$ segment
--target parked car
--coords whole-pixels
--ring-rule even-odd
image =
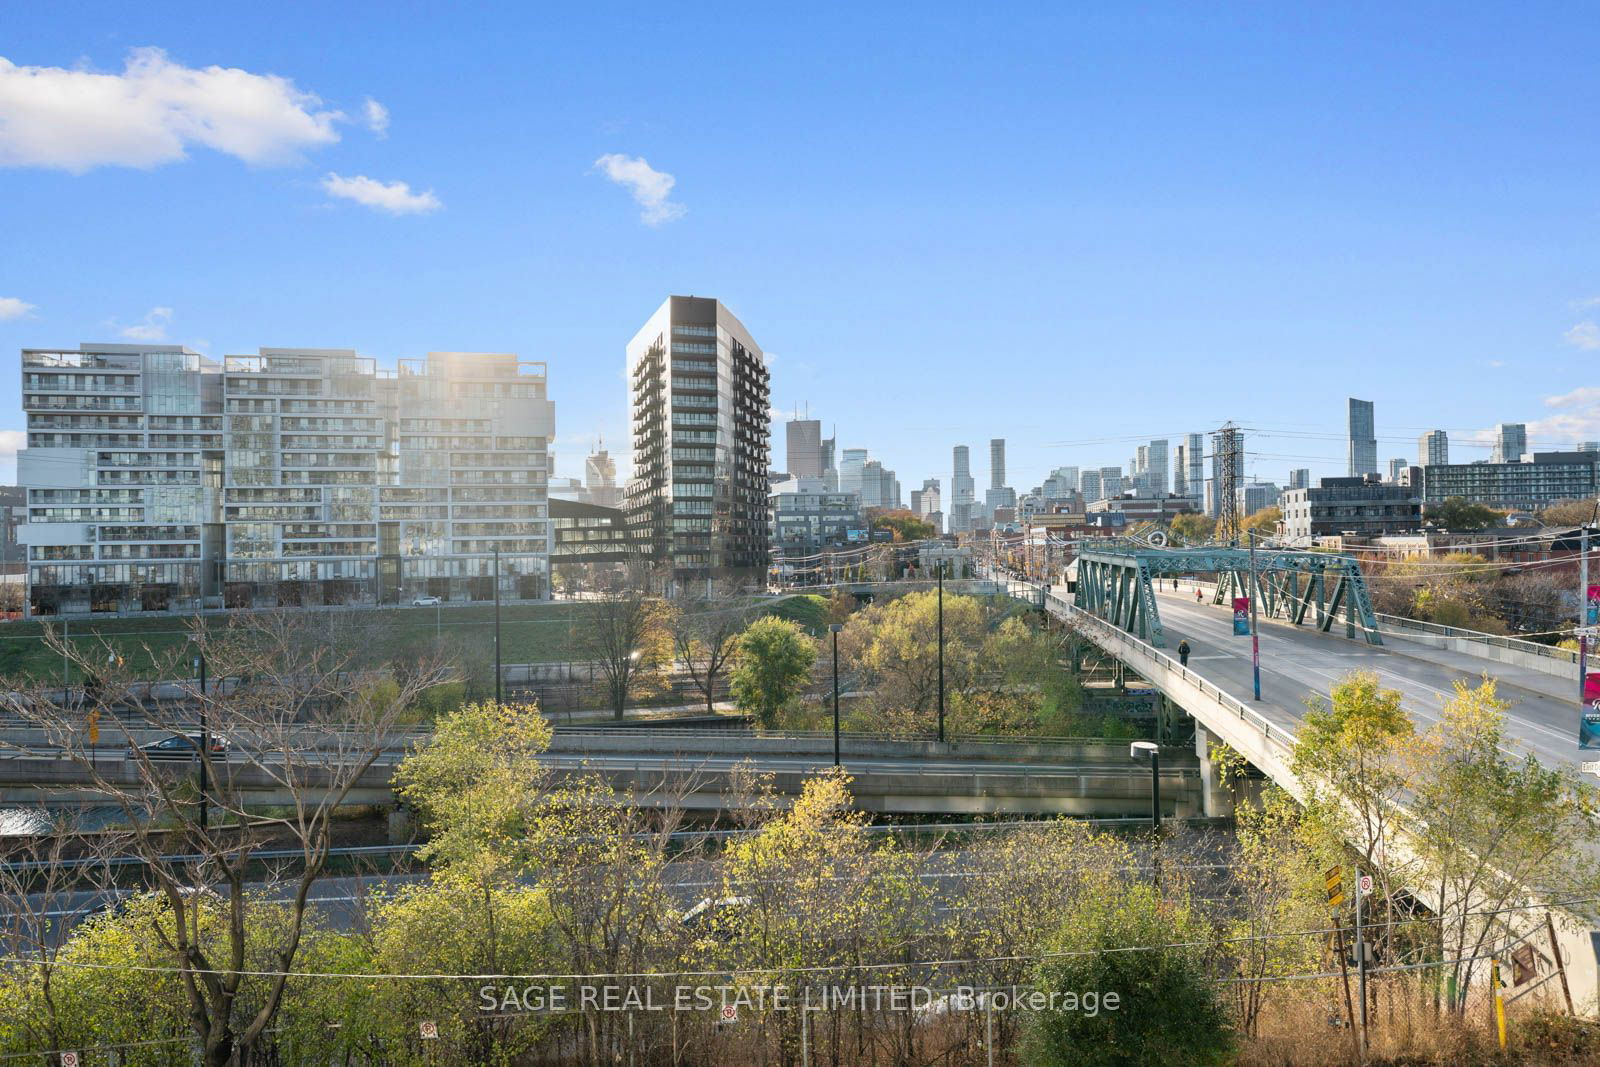
[[[201,745],[201,733],[176,734],[164,739],[140,746],[140,750],[151,760],[167,759],[172,760],[191,760],[196,758]],[[214,756],[224,756],[228,749],[228,743],[225,738],[212,734],[210,738],[210,753]]]
[[[419,595],[412,600],[412,606],[435,606],[441,604],[441,597],[432,595]]]

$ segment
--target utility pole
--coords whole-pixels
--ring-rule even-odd
[[[945,741],[945,693],[944,670],[944,628],[943,595],[944,561],[940,560],[938,575],[937,610],[938,678],[938,739],[941,743]]]
[[[840,704],[838,658],[838,636],[844,625],[834,622],[829,628],[832,640],[833,676],[833,724],[834,766],[837,771],[841,764],[840,727]]]
[[[500,567],[499,548],[497,543],[494,547],[493,565],[494,575],[493,579],[494,589],[494,649],[495,671],[495,699],[497,706],[502,703],[501,623],[500,600]]]
[[[199,762],[199,785],[198,822],[202,832],[208,828],[208,781],[207,768],[210,755],[207,703],[206,661],[203,650],[198,650],[193,662],[199,677],[199,698],[200,738],[197,754]]]
[[[1260,661],[1257,605],[1259,590],[1259,582],[1257,574],[1255,546],[1255,529],[1248,530],[1249,544],[1250,578],[1249,604],[1252,647],[1254,700],[1261,701]]]
[[[1368,1012],[1367,991],[1367,965],[1366,946],[1363,930],[1363,916],[1366,887],[1371,884],[1371,876],[1361,875],[1357,868],[1355,920],[1355,944],[1357,957],[1358,993],[1360,1008],[1358,1035],[1361,1060],[1365,1062],[1367,1043]]]
[[[1591,605],[1589,590],[1589,571],[1588,564],[1590,525],[1586,523],[1581,530],[1580,539],[1579,572],[1578,682],[1578,694],[1580,710],[1586,707],[1586,690],[1589,642],[1588,629],[1600,623]],[[1600,501],[1597,501],[1592,521],[1600,520]]]

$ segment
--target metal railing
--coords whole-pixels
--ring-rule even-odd
[[[1292,753],[1296,738],[1292,730],[1272,722],[1243,702],[1170,657],[1062,598],[1053,594],[1044,597],[1046,609],[1093,633],[1094,639],[1114,645],[1118,654],[1141,661],[1137,666],[1148,678],[1152,670],[1158,670],[1187,682],[1241,720],[1257,730],[1266,745],[1275,749],[1286,760]]]
[[[1497,635],[1380,613],[1376,615],[1381,625],[1396,627],[1395,636],[1404,637],[1419,633],[1440,637],[1473,642],[1530,655],[1576,664],[1577,652],[1519,638]]]

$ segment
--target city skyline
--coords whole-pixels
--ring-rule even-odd
[[[557,368],[564,404],[557,474],[577,477],[591,440],[630,437],[621,352],[640,312],[668,293],[714,293],[756,330],[772,355],[775,419],[803,404],[910,484],[949,473],[948,448],[1005,436],[1013,487],[1037,486],[1055,466],[1124,464],[1136,443],[1246,426],[1246,479],[1343,473],[1342,411],[1301,401],[1292,374],[1264,389],[1258,368],[1292,354],[1297,365],[1334,367],[1376,405],[1380,457],[1407,453],[1426,429],[1446,429],[1459,459],[1488,458],[1485,435],[1499,422],[1527,422],[1532,450],[1600,438],[1600,397],[1591,369],[1600,344],[1600,281],[1589,253],[1600,226],[1592,178],[1600,148],[1568,139],[1600,77],[1584,52],[1536,18],[1510,27],[1471,12],[1445,25],[1415,12],[1382,17],[1389,53],[1371,52],[1378,15],[1262,13],[1208,21],[1154,12],[1022,12],[954,24],[873,11],[799,16],[805,46],[768,57],[761,83],[734,97],[703,74],[662,85],[643,58],[672,49],[742,54],[771,36],[773,14],[680,28],[582,11],[559,46],[523,11],[474,26],[425,12],[374,32],[373,9],[355,3],[333,11],[167,13],[102,5],[95,20],[40,8],[14,11],[4,55],[12,133],[0,140],[0,168],[15,256],[0,280],[0,346],[19,349],[139,340],[187,344],[214,357],[307,344],[350,348],[386,369],[440,347],[519,352]],[[90,116],[68,111],[41,128],[32,87],[91,74],[120,89],[126,137],[102,144]],[[227,128],[205,141],[138,108],[133,86],[159,89],[187,79],[199,89],[177,103]],[[270,121],[240,124],[211,68],[230,69]],[[7,393],[10,421],[0,421],[0,478],[21,442],[20,397]],[[932,126],[960,150],[939,166],[911,171]],[[1540,62],[1500,64],[1494,88],[1475,75],[1502,47]],[[826,49],[840,74],[824,91],[809,76],[815,49]],[[815,152],[772,152],[780,128],[814,143]],[[93,238],[94,256],[59,237],[62,218]],[[323,39],[360,34],[364,48],[330,55]],[[1062,64],[1061,40],[1098,58],[1094,65]],[[1231,74],[1237,55],[1253,56],[1248,93]],[[870,43],[888,34],[910,45],[885,58]],[[973,251],[999,242],[1011,249],[1002,263]],[[1308,136],[1306,113],[1341,115]],[[1031,116],[1025,124],[991,122],[994,109]],[[1174,363],[1205,368],[1175,386]],[[1472,112],[1471,131],[1440,116]],[[1125,394],[1138,405],[1079,401]],[[435,78],[409,77],[424,55]],[[622,480],[632,457],[614,449]]]

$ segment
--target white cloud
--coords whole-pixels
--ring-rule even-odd
[[[365,101],[363,107],[364,120],[369,130],[380,138],[386,137],[390,119],[389,111],[384,105],[369,96]]]
[[[15,483],[15,466],[18,451],[26,446],[26,434],[23,430],[0,429],[0,477],[6,478],[8,482]]]
[[[159,342],[167,339],[167,328],[173,317],[173,308],[159,306],[149,309],[142,322],[119,329],[120,336],[128,340],[144,342]]]
[[[1546,407],[1554,409],[1556,413],[1547,418],[1528,423],[1529,436],[1559,445],[1563,442],[1600,439],[1600,387],[1587,386],[1577,388],[1565,394],[1547,397],[1543,401]]]
[[[1576,300],[1572,302],[1572,307],[1577,310],[1582,310],[1596,307],[1600,307],[1600,296],[1592,296],[1592,297]]]
[[[401,181],[385,183],[364,176],[344,177],[330,172],[323,180],[322,186],[329,195],[354,201],[368,207],[395,215],[429,213],[444,206],[432,190],[413,194],[408,183]]]
[[[19,319],[26,317],[36,310],[36,306],[13,297],[0,297],[0,321]]]
[[[641,208],[641,221],[653,226],[680,218],[686,213],[686,207],[669,199],[675,184],[674,175],[652,169],[644,158],[612,153],[602,156],[594,163],[594,169],[600,170],[609,180],[629,189],[635,201]]]
[[[1581,349],[1588,350],[1600,349],[1600,325],[1593,321],[1585,321],[1577,324],[1564,333],[1564,339],[1570,344]]]
[[[283,164],[298,161],[303,150],[339,141],[334,125],[345,117],[336,110],[320,110],[320,98],[298,89],[290,79],[216,66],[194,69],[172,61],[160,48],[132,49],[120,74],[56,67],[20,67],[0,57],[0,166],[46,167],[81,173],[103,164],[147,168],[184,159],[190,144],[202,145],[252,164]]]

